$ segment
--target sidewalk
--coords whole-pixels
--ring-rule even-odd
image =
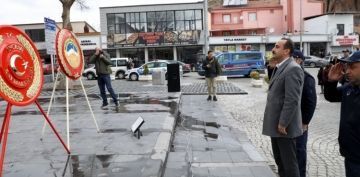
[[[196,95],[202,85],[189,85],[190,95],[180,95],[180,93],[166,93],[166,86],[153,86],[149,83],[131,82],[124,87],[121,82],[116,82],[113,88],[119,89],[122,85],[120,98],[120,109],[111,107],[107,110],[100,109],[101,101],[95,92],[96,86],[86,88],[94,91],[89,97],[95,116],[102,132],[98,133],[84,97],[79,91],[75,92],[70,98],[70,142],[71,154],[70,159],[52,131],[48,128],[42,141],[40,140],[42,127],[44,119],[34,105],[13,108],[3,175],[5,177],[19,177],[23,176],[38,177],[56,176],[79,177],[141,177],[212,176],[273,177],[274,175],[248,139],[245,133],[232,127],[222,119],[227,113],[221,111],[221,104],[217,102],[207,102],[204,95]],[[58,94],[50,114],[51,119],[64,141],[66,142],[66,114],[64,94]],[[130,131],[131,124],[140,116],[146,121],[141,129],[144,134],[139,140]],[[233,85],[224,84],[222,90],[231,94],[245,94],[238,88],[233,90]],[[50,95],[49,90],[39,99],[46,112]],[[0,118],[5,113],[6,103],[0,100]],[[175,127],[176,120],[179,126]],[[181,114],[178,119],[179,110]]]
[[[164,177],[178,177],[187,176],[206,177],[210,176],[223,177],[276,177],[266,163],[264,158],[259,154],[248,138],[245,132],[234,128],[226,122],[226,117],[231,115],[221,110],[222,105],[218,102],[206,101],[207,95],[197,96],[183,96],[181,98],[180,110],[181,114],[177,122],[177,127],[175,131],[175,137],[172,146],[172,150],[169,154]],[[221,95],[217,97],[221,99]]]
[[[89,98],[102,133],[97,133],[96,128],[89,110],[83,97],[70,97],[70,138],[71,155],[68,161],[66,152],[56,138],[53,132],[48,128],[42,141],[40,141],[42,127],[44,119],[33,105],[26,107],[14,107],[11,119],[3,177],[20,177],[24,176],[41,177],[55,176],[94,177],[107,176],[116,177],[120,176],[131,177],[153,176],[157,177],[162,175],[171,137],[175,124],[175,117],[180,93],[174,93],[160,94],[150,93],[146,94],[131,95],[121,98],[121,106],[119,110],[112,108],[105,110],[100,109],[101,101],[97,98]],[[66,130],[65,97],[57,98],[50,115],[52,121],[66,143]],[[130,129],[132,123],[140,116],[146,121],[141,128],[143,136],[139,139],[131,134]],[[4,114],[5,102],[0,102],[0,113]],[[49,100],[42,99],[44,109],[46,110]]]

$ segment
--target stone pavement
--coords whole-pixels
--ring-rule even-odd
[[[3,175],[7,177],[35,176],[40,177],[54,176],[93,177],[109,177],[176,176],[243,176],[260,177],[274,176],[270,169],[250,142],[244,131],[235,128],[224,119],[230,115],[220,109],[223,105],[218,102],[206,102],[204,96],[190,95],[183,95],[179,107],[180,93],[167,93],[167,86],[154,86],[148,82],[117,81],[113,81],[113,86],[120,96],[120,108],[111,107],[106,110],[100,109],[101,100],[98,96],[98,89],[95,81],[84,81],[85,85],[101,131],[97,132],[81,90],[74,90],[70,96],[70,139],[71,155],[67,156],[65,151],[49,127],[44,136],[40,141],[42,127],[44,120],[34,105],[13,108]],[[57,97],[50,114],[51,119],[66,143],[65,97],[63,92],[57,91]],[[130,125],[140,116],[146,121],[142,128],[143,134],[140,140],[133,136],[130,130]],[[42,104],[44,110],[46,111],[52,89],[51,84],[46,84],[39,100]],[[225,83],[219,87],[223,94],[234,90],[233,94],[244,94],[242,90],[230,83]],[[204,88],[202,84],[196,83],[192,85],[186,82],[185,86],[189,86],[197,91],[188,92],[194,94],[203,94],[200,88]],[[6,105],[4,101],[0,101],[0,118],[4,114]],[[175,123],[177,119],[178,125],[175,131]],[[178,119],[179,109],[181,113]]]
[[[107,110],[100,109],[100,102],[98,98],[89,97],[101,130],[98,134],[94,123],[83,97],[70,97],[70,139],[71,155],[68,160],[66,152],[51,130],[47,130],[41,142],[41,131],[44,119],[33,105],[25,107],[14,107],[12,113],[3,176],[8,177],[17,177],[30,176],[37,177],[60,176],[87,177],[131,177],[152,176],[157,177],[162,175],[172,134],[175,124],[175,117],[177,110],[177,104],[180,97],[180,93],[155,94],[144,94],[130,95],[121,98],[121,106],[118,110],[112,107]],[[50,114],[51,119],[66,143],[66,126],[65,103],[64,97],[58,97]],[[131,124],[140,116],[146,121],[141,129],[144,134],[139,140],[130,132]],[[3,100],[0,104],[0,113],[2,118],[6,106]],[[43,108],[47,108],[48,99],[40,98]]]
[[[320,92],[320,88],[317,86],[318,101],[314,116],[309,126],[308,147],[307,177],[344,177],[345,175],[343,158],[339,155],[339,146],[337,142],[340,111],[340,103],[328,103]],[[247,91],[248,95],[223,95],[219,97],[219,103],[223,105],[222,110],[232,115],[227,119],[233,127],[235,127],[245,131],[250,139],[252,144],[257,147],[258,152],[264,156],[268,163],[274,171],[277,171],[272,153],[270,139],[269,137],[262,135],[262,121],[265,108],[267,92],[267,87],[257,88],[252,87],[248,79],[229,79],[229,82]],[[305,68],[316,78],[318,68]]]
[[[235,128],[228,122],[226,117],[231,116],[227,112],[223,112],[221,108],[223,106],[220,102],[206,101],[207,96],[189,95],[181,96],[180,113],[180,118],[178,119],[171,151],[168,158],[164,177],[188,177],[186,176],[203,177],[213,176],[222,177],[274,177],[274,174],[266,163],[266,161],[257,151],[248,138],[245,132]],[[223,96],[217,96],[220,98]]]

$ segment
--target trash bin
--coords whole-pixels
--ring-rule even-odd
[[[164,85],[165,83],[165,72],[163,71],[153,71],[152,76],[152,84],[155,85]]]
[[[180,92],[180,73],[179,64],[177,63],[173,63],[171,64],[167,64],[168,86],[168,92]]]

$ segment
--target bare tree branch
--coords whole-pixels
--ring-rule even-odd
[[[76,0],[76,1],[79,6],[81,10],[88,9],[90,8],[88,7],[90,6],[86,5],[86,0]]]
[[[64,0],[58,0],[63,4],[64,4]]]

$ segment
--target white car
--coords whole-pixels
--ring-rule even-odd
[[[154,71],[161,71],[165,72],[165,77],[167,80],[167,64],[174,63],[174,61],[172,60],[155,60],[157,61],[152,61],[148,62],[137,68],[132,68],[134,69],[128,70],[125,74],[125,78],[128,78],[129,80],[136,81],[138,80],[140,75],[143,75],[144,70],[144,66],[147,65],[149,72],[150,76]],[[182,67],[183,66],[179,65],[180,75],[182,76],[183,74]]]
[[[127,71],[128,58],[111,58],[112,65],[111,67],[112,71],[111,78],[113,81],[115,78],[119,79],[123,79],[125,78],[125,74]],[[87,77],[88,80],[96,79],[97,77],[95,67],[95,65],[94,65],[90,67],[86,69],[85,69],[82,75],[85,77]]]

